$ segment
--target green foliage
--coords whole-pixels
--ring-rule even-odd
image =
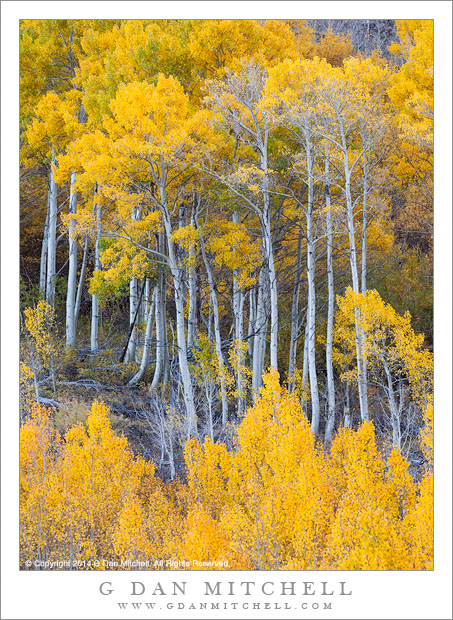
[[[406,309],[410,312],[414,329],[424,334],[428,343],[432,346],[433,330],[433,287],[432,270],[429,257],[414,249],[406,248],[397,258],[394,265],[383,278],[379,278],[374,285],[374,279],[370,278],[370,287],[376,288],[380,294],[399,313],[403,313]]]

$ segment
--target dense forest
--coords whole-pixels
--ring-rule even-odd
[[[186,568],[273,569],[432,569],[432,470],[433,57],[432,21],[354,20],[22,20],[20,30],[21,414],[21,566],[71,568],[131,568],[135,562],[151,562],[150,569],[173,568],[172,560],[186,561]]]

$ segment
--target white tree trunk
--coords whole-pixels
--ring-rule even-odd
[[[138,281],[136,277],[131,277],[129,285],[129,326],[132,326],[134,321],[137,309],[138,291]],[[136,335],[136,329],[134,324],[129,341],[126,355],[123,363],[135,362],[137,340]]]
[[[237,378],[238,392],[237,411],[239,417],[246,411],[247,401],[246,392],[244,388],[244,384],[245,380],[244,375],[244,370],[246,363],[246,357],[245,350],[243,347],[243,321],[245,297],[243,290],[239,290],[238,295],[239,298],[238,303],[238,313],[236,325],[236,340],[238,344],[237,355]]]
[[[137,353],[137,332],[136,325],[140,310],[139,305],[142,301],[138,299],[138,294],[139,286],[137,277],[131,277],[129,288],[130,289],[129,298],[129,326],[133,328],[129,339],[127,351],[124,361],[124,363],[135,362]],[[141,220],[142,216],[142,206],[133,210],[132,217],[133,220]]]
[[[270,365],[274,368],[278,370],[278,362],[277,358],[278,350],[278,299],[277,280],[272,243],[271,229],[269,212],[263,221],[263,242],[265,257],[267,264],[267,269],[270,297],[270,317],[271,321],[270,332]]]
[[[40,284],[39,282],[40,295],[43,300],[46,296],[46,284],[47,262],[48,245],[49,223],[49,198],[48,196],[47,209],[41,250],[40,269]]]
[[[274,368],[278,370],[278,292],[272,238],[270,205],[268,179],[267,144],[268,140],[267,127],[263,132],[263,142],[260,146],[261,154],[261,169],[263,173],[262,189],[263,195],[263,204],[264,208],[261,220],[264,253],[266,262],[269,281],[270,301],[270,316],[271,320],[270,333],[270,365]]]
[[[80,309],[83,286],[86,271],[88,260],[89,241],[88,236],[85,239],[81,268],[77,290],[74,313],[75,331],[77,334],[77,326]]]
[[[237,415],[240,419],[246,405],[244,396],[243,377],[243,368],[245,364],[244,355],[241,346],[243,339],[243,325],[244,303],[244,291],[239,287],[238,278],[236,271],[233,275],[233,309],[235,324],[235,339],[239,346],[236,352],[237,356],[236,378],[238,395],[237,398]],[[233,214],[233,222],[239,224],[239,215],[236,210]]]
[[[262,384],[262,379],[264,368],[267,323],[266,308],[266,283],[267,277],[264,266],[260,271],[256,310],[254,332],[253,363],[252,388],[255,400],[258,391]]]
[[[313,432],[317,437],[319,430],[320,412],[318,386],[316,364],[316,340],[315,336],[316,322],[316,302],[315,279],[315,258],[316,246],[314,237],[313,216],[313,161],[309,136],[306,128],[306,153],[308,184],[308,200],[306,213],[307,225],[307,269],[308,291],[307,317],[308,329],[308,365],[310,381],[311,403],[312,419],[311,426]]]
[[[214,409],[213,407],[214,403],[214,387],[211,383],[211,385],[207,386],[205,390],[206,406],[208,426],[208,432],[212,442],[214,442],[214,417],[213,413]]]
[[[251,367],[253,368],[253,360],[254,338],[253,334],[255,329],[256,319],[256,287],[252,287],[249,292],[249,306],[248,329],[248,350],[250,362]]]
[[[91,333],[90,338],[91,352],[95,353],[99,346],[98,338],[99,334],[99,304],[97,295],[92,295]],[[101,226],[102,208],[99,204],[95,206],[96,218],[96,236],[95,245],[94,268],[94,272],[99,271],[101,267],[100,262],[100,249],[99,245],[101,233]]]
[[[368,176],[369,172],[368,167],[368,159],[367,150],[364,143],[364,154],[363,177],[363,200],[362,229],[362,245],[361,268],[361,290],[362,294],[365,294],[367,289],[367,238],[368,216]],[[367,361],[365,357],[362,357],[362,380],[366,387],[367,385]],[[361,345],[363,348],[363,335],[361,335]]]
[[[68,279],[66,306],[66,347],[74,347],[76,343],[76,323],[75,316],[76,294],[77,272],[77,240],[75,234],[76,221],[72,217],[70,218],[68,231],[69,243],[69,256]],[[77,194],[73,189],[75,181],[75,173],[72,173],[71,178],[69,205],[69,211],[70,215],[75,215],[77,210]]]
[[[219,313],[217,296],[215,291],[212,271],[207,258],[204,245],[204,240],[201,232],[199,229],[199,234],[200,248],[209,284],[212,303],[214,323],[215,345],[216,352],[219,368],[220,391],[222,410],[222,425],[226,425],[228,418],[228,403],[225,376],[226,368],[222,350]]]
[[[140,366],[138,370],[128,383],[129,387],[138,383],[142,378],[146,370],[149,360],[151,348],[152,335],[154,319],[154,311],[156,303],[156,287],[153,294],[151,303],[146,318],[146,327],[144,339],[144,343],[141,362]]]
[[[393,446],[397,449],[401,451],[401,433],[400,416],[395,397],[392,377],[388,365],[383,357],[382,359],[383,365],[387,381],[387,390],[389,401],[389,405],[391,417]]]
[[[194,268],[189,268],[188,278],[189,290],[189,300],[188,323],[188,348],[190,349],[194,346],[196,337],[196,319],[197,305],[196,276],[196,272]]]
[[[309,387],[309,379],[308,348],[309,339],[308,322],[308,315],[306,319],[304,335],[304,352],[303,356],[302,377],[302,386],[301,402],[302,408],[307,418],[308,416],[308,399],[306,399],[306,393]]]
[[[347,214],[347,220],[349,243],[349,255],[353,288],[355,294],[360,292],[357,262],[355,238],[355,229],[353,215],[353,204],[350,185],[350,172],[345,134],[342,125],[340,125],[341,134],[343,146],[343,152],[345,176],[345,190]],[[362,422],[369,418],[368,408],[367,382],[366,373],[364,366],[363,345],[364,336],[360,327],[360,316],[357,308],[355,311],[355,333],[357,364],[357,372],[360,410]]]
[[[53,308],[55,303],[55,287],[56,265],[56,238],[57,216],[57,197],[58,189],[54,179],[54,176],[51,168],[49,180],[49,218],[48,241],[47,266],[46,297],[46,300]],[[53,155],[52,160],[52,165],[55,165],[55,158]]]
[[[148,315],[151,309],[153,301],[150,298],[150,279],[146,278],[144,295],[143,306],[143,319],[145,323],[147,323],[148,317]]]
[[[326,360],[327,382],[327,398],[328,410],[325,434],[325,445],[329,445],[332,440],[335,423],[335,391],[332,359],[333,339],[334,306],[335,302],[333,267],[333,241],[332,218],[330,196],[329,173],[329,161],[326,156],[325,166],[326,176],[325,190],[326,210],[327,254],[328,297],[328,309],[326,339]]]
[[[294,380],[294,373],[296,368],[297,348],[297,342],[299,334],[299,300],[301,280],[302,241],[303,237],[302,229],[300,226],[299,230],[297,252],[295,280],[292,303],[291,320],[291,324],[290,347],[288,365],[288,389],[289,393],[292,393],[295,385]]]
[[[361,290],[362,294],[365,294],[367,287],[367,238],[368,216],[368,165],[367,154],[365,150],[364,156],[363,175],[363,199],[362,206],[363,204],[362,223],[362,240],[361,283]]]
[[[163,326],[164,344],[164,362],[163,377],[162,382],[163,386],[167,386],[169,381],[170,367],[170,349],[169,340],[167,336],[168,331],[168,327],[166,309],[166,299],[164,294],[163,311],[163,320],[164,328]]]
[[[172,229],[170,215],[168,212],[165,189],[166,175],[165,165],[162,165],[162,181],[160,184],[160,199],[162,218],[166,236],[168,251],[168,261],[174,284],[176,316],[176,323],[178,354],[179,364],[183,389],[183,394],[188,422],[187,429],[188,438],[192,435],[197,435],[197,421],[192,383],[190,373],[187,357],[187,346],[185,330],[183,276],[182,270],[178,267],[176,255],[176,251],[172,237]]]
[[[188,335],[187,339],[188,343],[188,348],[190,349],[194,346],[196,337],[196,323],[197,301],[197,289],[196,285],[197,283],[195,263],[195,252],[192,246],[189,251],[188,281],[189,295],[188,326],[187,325]],[[195,218],[195,214],[193,209],[191,217],[191,225],[196,226]]]
[[[153,378],[149,389],[150,393],[156,391],[161,380],[164,369],[166,340],[165,315],[165,279],[163,266],[159,266],[159,271],[158,278],[155,290],[156,302],[156,308],[155,312],[156,320],[156,345],[155,349],[156,361]],[[159,251],[163,251],[164,241],[161,232],[159,235]]]
[[[317,435],[319,430],[319,423],[320,411],[316,364],[316,340],[315,336],[316,322],[316,304],[315,281],[315,250],[313,240],[313,224],[311,214],[307,216],[307,268],[308,290],[307,316],[308,332],[308,367],[310,382],[311,404],[312,418],[311,427],[314,434]]]

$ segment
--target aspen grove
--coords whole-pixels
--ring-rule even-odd
[[[21,358],[20,465],[21,567],[102,568],[102,561],[121,568],[152,560],[149,569],[171,568],[175,557],[193,567],[252,569],[430,570],[433,564],[433,369],[432,346],[433,159],[433,23],[425,20],[338,20],[334,33],[328,20],[22,20],[20,29],[21,163]]]

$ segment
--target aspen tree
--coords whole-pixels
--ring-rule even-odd
[[[155,287],[153,293],[151,302],[146,319],[146,324],[142,356],[140,366],[137,371],[129,381],[128,385],[132,386],[138,383],[142,378],[148,365],[151,349],[151,341],[156,309],[157,287]]]
[[[167,338],[165,316],[166,311],[165,298],[166,281],[164,265],[159,262],[158,267],[157,283],[155,289],[155,302],[156,324],[155,332],[156,334],[156,345],[155,349],[156,361],[153,378],[149,390],[151,393],[155,391],[162,379],[165,368],[165,360],[166,342]],[[162,233],[158,233],[158,249],[163,255],[165,248],[165,241]]]
[[[348,252],[353,290],[358,293],[360,289],[356,243],[356,228],[354,218],[354,203],[351,186],[354,170],[358,166],[363,155],[362,151],[356,152],[351,156],[349,146],[355,131],[357,122],[354,112],[357,102],[348,84],[346,83],[341,69],[337,69],[331,75],[326,77],[322,86],[321,97],[322,106],[317,117],[316,130],[319,135],[328,140],[337,151],[339,159],[342,163],[343,185],[342,190],[344,195],[349,248]],[[364,334],[360,330],[358,309],[356,312],[356,350],[360,411],[362,422],[369,418],[366,367],[363,351]]]
[[[310,382],[312,417],[312,429],[317,435],[319,427],[320,414],[315,346],[316,312],[316,294],[315,277],[316,249],[314,205],[315,170],[317,155],[317,135],[314,129],[313,117],[319,98],[317,91],[320,81],[328,71],[326,63],[315,61],[286,61],[270,70],[270,75],[266,88],[266,94],[270,105],[276,106],[279,98],[283,107],[281,122],[287,126],[303,153],[296,158],[295,169],[300,174],[307,189],[307,205],[300,205],[305,215],[306,221],[308,298],[307,302],[308,364]]]
[[[293,391],[295,384],[296,359],[297,353],[297,343],[299,336],[299,331],[300,327],[299,322],[299,302],[301,283],[302,271],[301,267],[302,263],[302,248],[303,230],[300,225],[298,236],[296,264],[295,282],[292,301],[291,316],[291,324],[290,347],[288,361],[288,388],[291,393]]]
[[[101,223],[102,219],[102,205],[98,194],[97,187],[95,187],[94,204],[93,208],[96,224],[95,243],[94,266],[94,274],[98,273],[101,269],[100,256]],[[99,329],[99,305],[98,294],[92,294],[91,315],[91,323],[90,342],[91,352],[96,353],[99,347],[99,341],[98,337]]]
[[[270,297],[270,366],[277,368],[278,338],[278,292],[272,233],[270,190],[269,183],[269,138],[276,121],[272,110],[264,105],[263,95],[266,73],[262,67],[250,61],[244,64],[238,73],[227,72],[225,78],[221,81],[210,82],[208,86],[210,92],[207,103],[221,118],[226,127],[236,132],[238,139],[252,144],[257,154],[256,161],[252,161],[249,166],[244,166],[228,177],[217,175],[234,193],[244,199],[244,204],[256,214],[259,219],[261,227],[263,260]]]
[[[384,302],[376,291],[369,291],[364,295],[355,293],[349,286],[343,298],[338,297],[339,314],[337,320],[336,332],[340,339],[350,351],[352,343],[351,322],[358,308],[361,324],[361,328],[366,335],[363,352],[378,384],[381,384],[379,373],[382,373],[383,386],[387,396],[390,413],[393,443],[396,448],[401,449],[401,415],[396,401],[395,380],[402,375],[406,377],[415,403],[424,411],[430,405],[432,365],[432,357],[428,350],[423,350],[423,336],[415,334],[410,325],[411,319],[409,312],[402,316],[398,315],[392,307]]]
[[[333,374],[332,350],[333,346],[334,307],[335,303],[334,288],[333,259],[333,237],[332,216],[331,195],[329,165],[329,156],[327,152],[325,156],[325,178],[324,180],[325,194],[326,226],[327,238],[327,264],[328,286],[328,311],[326,341],[326,355],[328,411],[324,442],[326,446],[332,441],[335,422],[335,388]]]
[[[217,221],[215,227],[206,222],[205,227],[207,235],[207,246],[213,254],[215,263],[220,267],[228,267],[232,274],[233,280],[232,292],[233,298],[232,302],[235,340],[232,346],[232,353],[235,360],[237,395],[237,414],[239,418],[243,415],[245,402],[244,386],[247,382],[244,372],[245,360],[243,343],[243,331],[245,291],[256,284],[255,271],[261,261],[259,245],[259,240],[253,241],[245,225],[240,221],[239,214],[235,210],[232,217],[232,221],[224,220]],[[249,310],[249,330],[255,329],[254,309],[253,299]],[[252,288],[250,294],[253,298],[254,292]],[[252,361],[253,350],[250,356]],[[249,338],[253,342],[254,338]]]
[[[43,236],[40,283],[41,292],[53,307],[55,301],[56,251],[56,231],[58,212],[57,202],[58,188],[54,180],[56,161],[69,140],[73,137],[77,122],[69,117],[74,113],[79,123],[83,123],[85,114],[76,90],[75,79],[78,57],[81,51],[80,40],[86,22],[67,20],[24,20],[21,25],[21,59],[24,87],[22,110],[30,114],[34,101],[36,106],[33,112],[35,120],[29,127],[28,135],[32,143],[40,133],[44,137],[43,129],[47,125],[54,141],[52,148],[49,182],[48,212]],[[66,346],[74,346],[76,337],[76,324],[75,309],[77,266],[77,240],[74,233],[74,222],[70,216],[68,229],[69,251],[66,329]],[[69,215],[74,214],[77,209],[77,193],[73,191],[73,176],[71,176],[69,203]],[[37,94],[32,87],[30,77],[31,73],[37,83],[41,85],[42,101],[36,102]],[[37,117],[42,119],[41,128],[37,127]],[[47,265],[44,265],[44,254],[47,247]],[[60,102],[57,95],[61,96]],[[36,78],[38,72],[40,77]]]
[[[187,128],[183,125],[188,123],[187,97],[179,83],[173,78],[166,78],[161,75],[155,86],[142,82],[134,82],[119,89],[116,97],[112,102],[113,119],[105,121],[113,151],[121,159],[140,161],[144,173],[157,190],[155,194],[146,192],[146,198],[159,215],[161,226],[165,235],[166,249],[165,260],[169,266],[173,281],[175,295],[178,354],[185,403],[189,420],[189,433],[196,433],[196,417],[193,391],[187,359],[187,346],[184,311],[184,272],[178,261],[174,235],[173,213],[180,195],[175,179],[179,176],[180,169],[175,159],[179,151],[184,149],[188,139]],[[111,164],[115,169],[118,165],[118,159],[111,158]],[[119,181],[119,190],[128,179],[124,178]],[[123,152],[123,143],[128,145],[127,154]],[[113,194],[117,191],[114,184],[110,183]],[[162,257],[160,252],[152,251],[156,255]],[[147,223],[146,217],[143,222],[144,227]]]
[[[218,302],[214,282],[212,271],[207,258],[202,231],[198,228],[198,233],[199,245],[209,285],[214,321],[215,348],[218,361],[218,365],[222,408],[222,424],[225,425],[228,420],[228,408],[227,391],[225,379],[225,362],[222,350],[222,342],[220,330],[220,326]]]
[[[66,305],[66,346],[71,347],[75,346],[76,340],[76,297],[77,261],[77,241],[75,237],[75,222],[71,219],[68,226],[69,248],[69,258],[68,281],[68,287]],[[74,190],[75,177],[75,173],[72,173],[70,186],[69,211],[71,215],[76,213],[77,207],[77,194]]]

